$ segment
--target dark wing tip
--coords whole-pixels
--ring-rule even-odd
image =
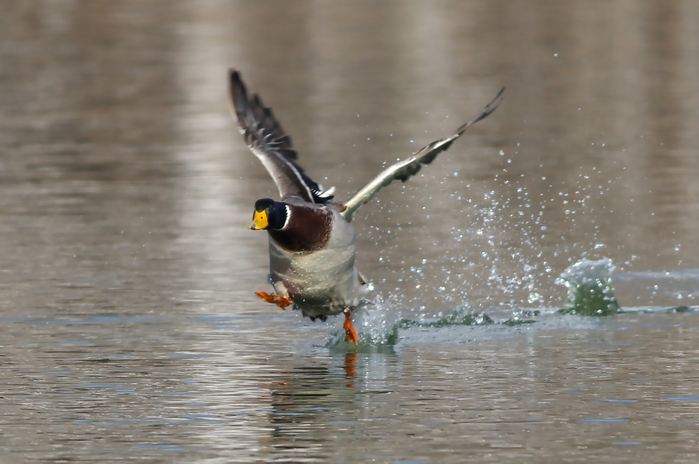
[[[485,107],[482,113],[472,120],[464,124],[457,129],[456,133],[460,136],[467,128],[476,123],[484,119],[494,112],[498,107],[503,100],[504,99],[503,94],[506,88],[507,87],[503,87],[489,103]]]
[[[489,103],[485,106],[483,113],[475,120],[477,121],[481,120],[493,113],[498,107],[504,99],[503,94],[506,88],[507,87],[503,87]]]
[[[495,97],[486,105],[484,112],[485,116],[484,117],[490,114],[495,111],[504,98],[502,96],[506,88],[507,87],[502,87]]]
[[[229,91],[230,103],[233,111],[237,117],[239,124],[244,128],[244,122],[241,118],[243,117],[249,106],[249,101],[246,87],[242,80],[240,73],[235,68],[229,68]]]
[[[228,72],[229,86],[229,102],[233,115],[237,120],[239,129],[253,153],[259,157],[276,182],[282,196],[289,195],[300,195],[311,203],[316,198],[329,201],[333,197],[325,192],[305,175],[302,168],[293,162],[297,159],[297,154],[292,145],[291,137],[286,134],[270,108],[266,107],[257,93],[249,94],[246,86],[242,79],[240,72],[233,68],[229,68]],[[313,189],[318,190],[314,197]]]
[[[233,68],[229,68],[229,89],[231,90],[231,94],[233,94],[233,91],[237,89],[245,89],[245,85],[243,84],[240,72]]]

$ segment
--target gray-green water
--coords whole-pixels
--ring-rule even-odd
[[[382,1],[0,1],[0,462],[55,462],[696,462],[699,451],[699,314],[699,104],[699,4],[689,1],[642,2]],[[255,199],[276,194],[273,183],[235,130],[225,100],[227,68],[238,67],[253,91],[260,92],[293,137],[303,165],[320,183],[337,186],[339,200],[349,196],[385,165],[446,134],[474,115],[503,86],[507,86],[505,103],[407,184],[387,187],[354,218],[359,236],[358,267],[374,284],[373,305],[358,324],[364,340],[356,353],[337,342],[341,320],[315,324],[262,302],[252,292],[268,289],[266,238],[247,229]],[[555,280],[575,262],[605,258],[613,260],[612,287],[622,312],[602,318],[561,313],[568,291]]]

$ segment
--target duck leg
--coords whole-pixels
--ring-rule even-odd
[[[284,310],[289,305],[293,304],[292,300],[286,296],[277,294],[269,294],[263,291],[259,291],[259,292],[254,293],[259,297],[269,303],[275,304]]]
[[[345,316],[344,328],[346,332],[346,336],[345,341],[352,341],[356,346],[358,343],[358,338],[357,333],[355,329],[352,324],[351,317],[351,308],[347,308],[343,311]]]

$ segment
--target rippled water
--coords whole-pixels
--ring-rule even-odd
[[[696,367],[699,333],[699,151],[698,8],[694,2],[476,1],[411,2],[67,1],[2,2],[0,18],[0,264],[0,462],[513,462],[696,462],[699,448],[699,378]],[[276,194],[273,183],[235,130],[225,101],[226,69],[238,67],[253,91],[260,92],[293,137],[303,166],[315,178],[347,198],[384,165],[447,133],[475,114],[504,84],[508,88],[503,105],[407,184],[387,187],[354,218],[359,236],[358,267],[376,286],[358,323],[361,342],[356,352],[341,341],[340,319],[317,324],[259,301],[253,291],[266,290],[267,238],[246,229],[255,199]],[[621,309],[608,317],[561,313],[570,290],[557,279],[572,265],[611,259],[611,289]]]

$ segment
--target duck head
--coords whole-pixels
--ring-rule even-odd
[[[264,198],[256,201],[255,206],[255,210],[253,214],[253,222],[248,228],[252,230],[265,230],[270,229],[277,230],[281,230],[286,223],[288,216],[288,206],[282,202],[278,202],[268,198]]]

